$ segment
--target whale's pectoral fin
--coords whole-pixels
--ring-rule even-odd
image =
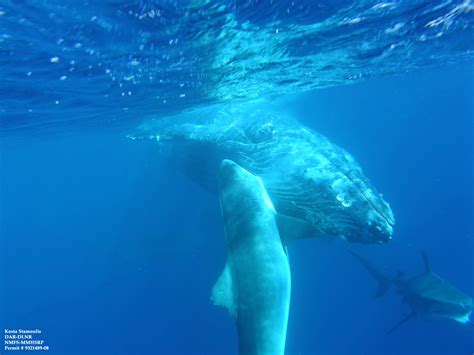
[[[320,234],[316,228],[312,225],[302,220],[292,217],[280,214],[278,214],[276,220],[281,239],[284,244],[288,244],[292,240],[296,239],[311,238],[319,236]]]
[[[222,306],[227,308],[232,318],[236,321],[236,312],[233,288],[232,277],[230,269],[226,263],[224,270],[214,286],[212,290],[212,294],[211,299],[215,305]]]

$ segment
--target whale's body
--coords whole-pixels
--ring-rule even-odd
[[[284,353],[290,300],[291,280],[289,262],[285,247],[282,243],[277,227],[275,210],[261,180],[232,162],[224,159],[219,172],[219,194],[226,235],[227,253],[226,267],[212,290],[212,299],[215,304],[226,307],[235,321],[237,329],[240,354],[269,354],[276,355]]]
[[[312,229],[310,237],[319,236],[342,237],[352,242],[371,243],[388,241],[392,237],[394,218],[389,206],[364,175],[358,163],[344,150],[332,143],[325,137],[307,128],[271,105],[263,102],[241,104],[217,105],[191,111],[174,116],[146,121],[133,133],[128,136],[132,139],[144,139],[154,141],[162,154],[194,180],[215,191],[217,172],[222,159],[230,159],[251,173],[261,177],[278,213],[308,224]]]

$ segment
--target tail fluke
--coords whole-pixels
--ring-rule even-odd
[[[377,291],[375,297],[377,298],[382,296],[386,294],[390,287],[392,280],[380,270],[371,263],[358,254],[352,251],[348,251],[369,271],[369,272],[378,282],[378,286]]]

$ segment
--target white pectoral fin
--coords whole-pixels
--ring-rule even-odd
[[[227,308],[231,316],[235,321],[236,317],[236,310],[234,297],[232,277],[231,271],[227,263],[224,270],[214,286],[212,290],[212,294],[211,299],[214,304],[220,306]]]
[[[318,235],[316,228],[310,224],[302,220],[292,217],[280,214],[278,214],[276,219],[278,228],[282,242],[286,244],[292,240],[297,239],[310,238],[317,237]]]

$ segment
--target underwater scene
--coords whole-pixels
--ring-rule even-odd
[[[0,0],[0,308],[1,354],[31,353],[62,354],[474,354],[474,231],[474,2],[470,0],[242,0],[114,0],[92,1]]]

